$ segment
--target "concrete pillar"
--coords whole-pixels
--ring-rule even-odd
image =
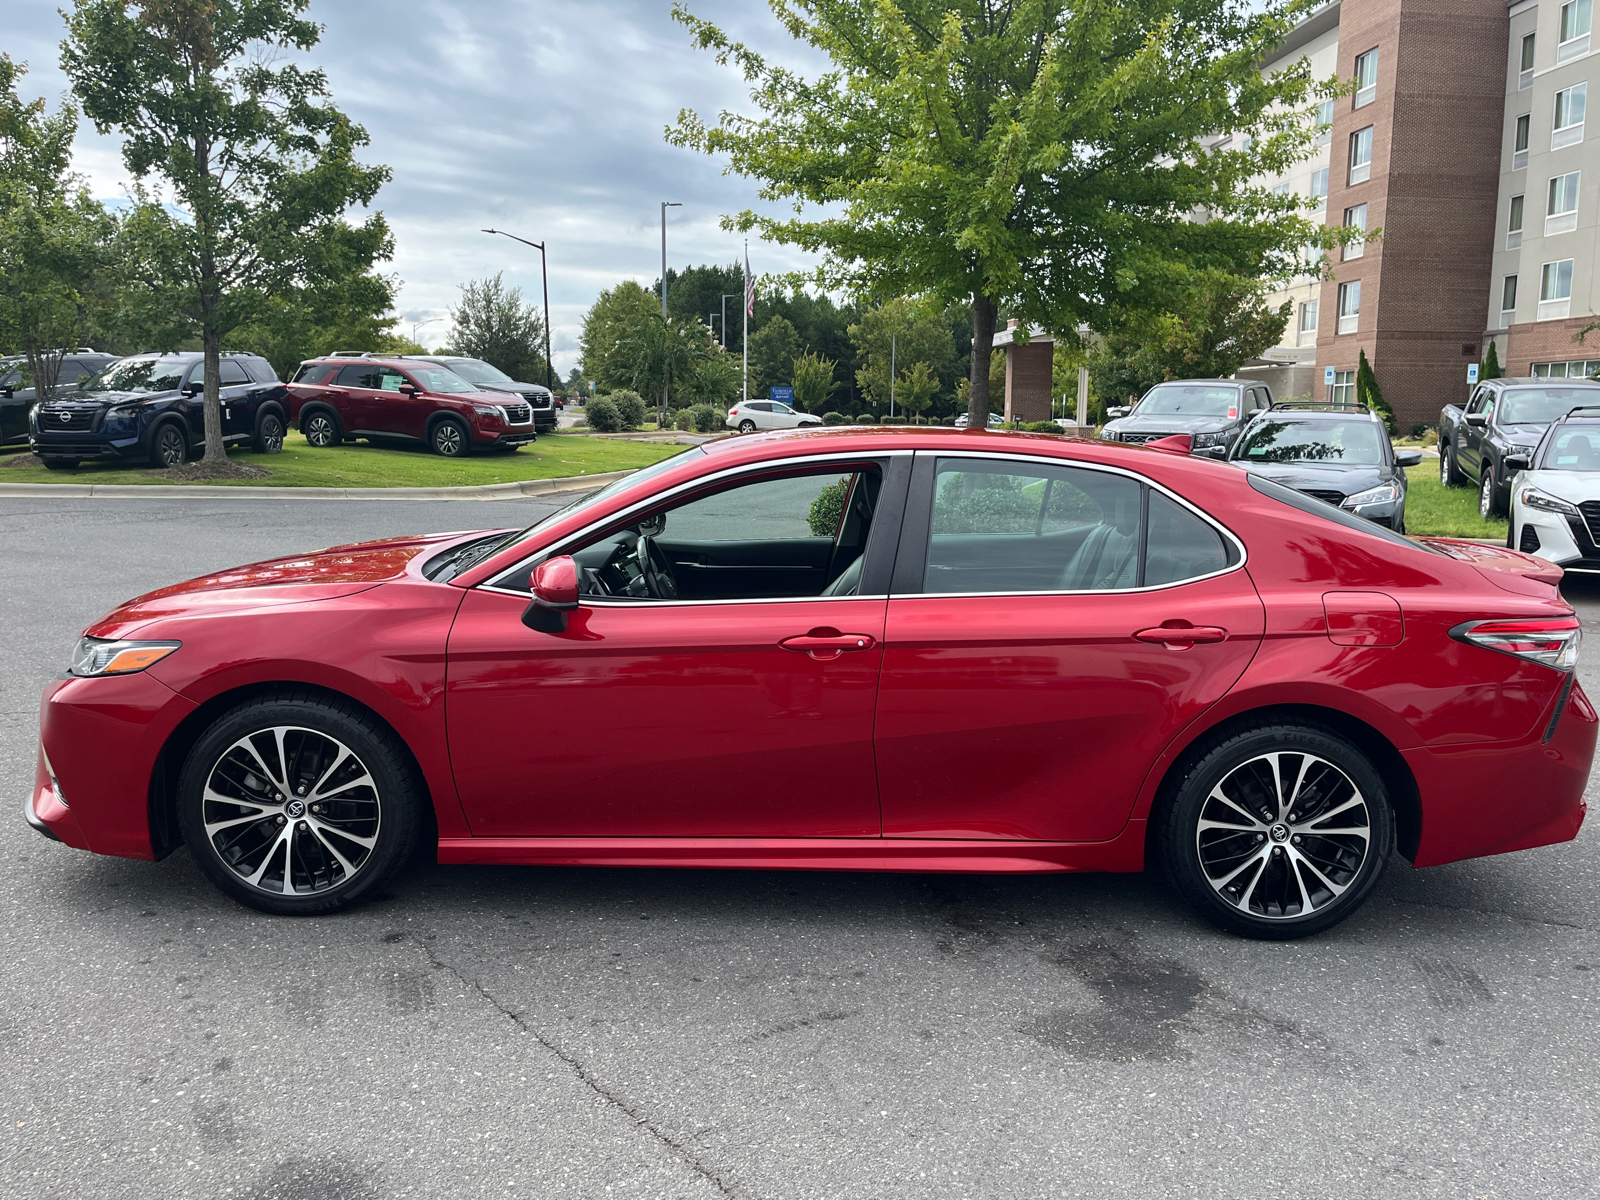
[[[1024,345],[1006,344],[1006,375],[1004,416],[1007,421],[1038,422],[1051,420],[1052,375],[1054,342],[1041,338]]]

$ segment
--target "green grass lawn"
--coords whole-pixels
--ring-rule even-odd
[[[424,449],[379,447],[360,442],[324,449],[311,448],[299,433],[290,433],[278,455],[259,455],[247,449],[232,449],[229,458],[268,470],[266,479],[200,481],[223,486],[435,487],[492,484],[603,473],[645,466],[683,450],[682,446],[599,439],[570,434],[548,435],[513,452],[480,452],[463,459],[445,459]],[[0,483],[51,483],[156,484],[176,482],[152,467],[87,463],[71,471],[49,471],[25,453],[0,456]]]
[[[1425,459],[1421,465],[1408,469],[1408,487],[1406,513],[1406,530],[1408,534],[1496,539],[1503,542],[1507,534],[1507,522],[1503,519],[1484,521],[1478,515],[1478,491],[1474,486],[1445,489],[1440,482],[1437,459]]]

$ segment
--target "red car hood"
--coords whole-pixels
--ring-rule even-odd
[[[398,538],[334,547],[321,551],[241,566],[166,587],[130,600],[91,626],[87,633],[95,637],[127,636],[134,626],[158,619],[233,611],[264,606],[322,600],[351,595],[406,576],[409,567],[419,556],[465,538],[481,536],[484,530]]]

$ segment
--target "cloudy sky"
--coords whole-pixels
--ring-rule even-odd
[[[755,182],[723,176],[721,162],[665,145],[661,132],[683,106],[711,116],[724,107],[753,111],[738,75],[689,46],[686,31],[671,20],[669,0],[312,0],[310,15],[326,27],[312,60],[326,70],[335,102],[370,132],[368,160],[389,164],[395,177],[378,199],[396,234],[401,330],[446,313],[463,281],[500,271],[529,298],[539,298],[538,253],[478,231],[495,226],[549,246],[554,359],[563,372],[575,364],[582,316],[598,291],[628,277],[649,286],[660,273],[660,200],[681,200],[685,207],[669,210],[669,261],[672,266],[737,260],[740,240],[718,229],[720,215],[757,206]],[[65,0],[7,0],[0,48],[31,66],[22,91],[57,102],[67,86],[57,61]],[[756,0],[693,0],[692,10],[774,57],[810,63]],[[116,199],[127,186],[118,141],[86,126],[79,133],[76,164],[100,198]],[[803,265],[796,251],[752,243],[751,262],[757,274]],[[439,319],[418,330],[419,341],[438,346],[449,324]]]

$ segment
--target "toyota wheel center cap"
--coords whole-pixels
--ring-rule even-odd
[[[1285,824],[1280,822],[1271,826],[1269,830],[1269,835],[1274,843],[1282,843],[1287,841],[1290,836],[1290,828]]]
[[[306,809],[306,805],[304,801],[298,798],[290,801],[287,805],[285,810],[288,816],[295,818],[299,818],[304,815]]]

